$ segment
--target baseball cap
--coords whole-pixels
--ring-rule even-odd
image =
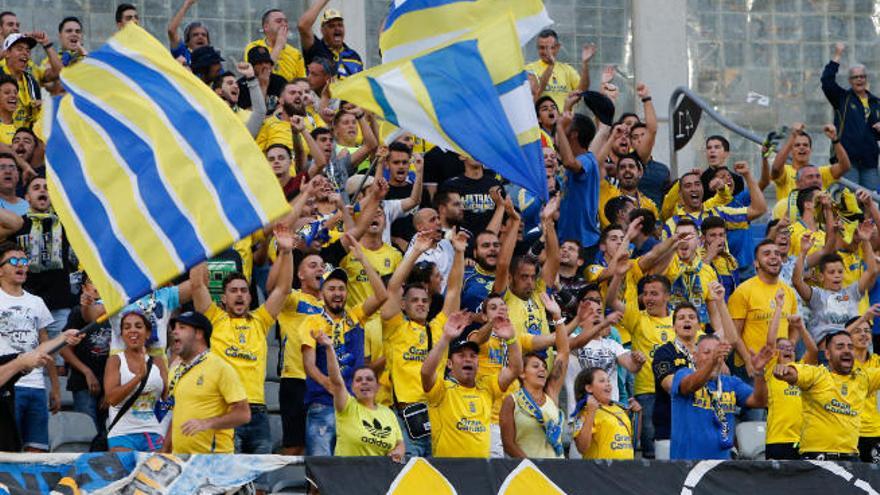
[[[348,284],[348,276],[346,271],[339,267],[337,267],[327,272],[323,276],[323,281],[326,282],[333,279],[340,280],[345,283]]]
[[[337,19],[343,20],[341,12],[335,9],[329,8],[324,10],[321,23],[322,25],[332,20]]]
[[[211,46],[202,46],[193,51],[191,57],[191,62],[190,66],[194,69],[205,68],[224,61],[219,52]]]
[[[451,356],[456,353],[460,351],[468,348],[472,350],[476,353],[479,353],[480,349],[479,345],[475,342],[468,340],[467,336],[463,335],[451,342],[449,347],[448,356],[452,357]]]
[[[201,313],[194,311],[187,311],[169,319],[169,327],[173,329],[177,322],[179,322],[204,331],[206,341],[210,342],[210,338],[213,328],[213,327],[209,319]]]
[[[38,43],[35,39],[24,35],[20,33],[12,33],[6,37],[3,43],[3,49],[4,51],[8,50],[15,44],[19,42],[23,42],[27,44],[29,48],[33,48]]]
[[[259,63],[267,63],[274,64],[272,59],[270,53],[266,47],[260,46],[255,46],[248,51],[247,56],[247,60],[250,64],[255,65]]]
[[[362,182],[364,181],[364,175],[358,174],[348,178],[346,181],[345,188],[346,192],[349,196],[353,196],[357,193],[359,189],[363,190],[370,186],[374,182],[374,178],[371,176],[366,176],[366,182],[364,182],[363,188],[360,187]]]

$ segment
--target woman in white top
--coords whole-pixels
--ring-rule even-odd
[[[524,368],[519,378],[521,387],[504,399],[500,413],[501,436],[505,454],[515,458],[563,458],[562,432],[564,417],[557,404],[560,391],[564,383],[569,356],[569,343],[568,334],[558,303],[546,294],[542,292],[541,297],[547,311],[557,323],[555,344],[557,353],[554,360],[554,368],[548,373],[547,361],[540,355],[533,352],[526,353],[523,357]]]
[[[151,334],[151,324],[143,312],[138,309],[124,312],[121,322],[121,333],[125,347],[122,353],[110,356],[107,363],[104,377],[105,397],[110,407],[108,422],[108,446],[111,451],[160,451],[163,444],[163,432],[154,412],[155,404],[164,394],[166,379],[164,368],[155,364],[148,366],[149,357],[146,348],[146,342]],[[146,382],[142,390],[130,408],[117,420],[120,410],[138,389],[146,376]]]

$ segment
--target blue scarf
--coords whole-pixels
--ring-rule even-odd
[[[513,394],[516,405],[529,415],[533,417],[544,430],[546,440],[553,448],[557,456],[563,455],[562,433],[563,413],[559,409],[557,418],[544,418],[540,407],[525,388],[521,388]]]
[[[672,282],[672,286],[670,302],[673,307],[683,302],[688,301],[696,307],[700,323],[705,324],[709,322],[709,318],[708,311],[703,296],[703,290],[700,274],[703,264],[701,259],[695,266],[691,267],[682,264],[680,275]]]

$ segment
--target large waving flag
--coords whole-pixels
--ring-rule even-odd
[[[54,100],[46,113],[48,177],[50,197],[75,251],[102,296],[108,315],[186,271],[189,267],[221,251],[286,213],[290,209],[265,159],[242,123],[222,100],[171,57],[166,47],[132,22],[100,48],[62,73],[62,83],[68,94]]]
[[[506,12],[511,12],[516,19],[520,45],[524,45],[552,22],[544,7],[542,0],[393,0],[380,34],[379,45],[384,63],[395,61],[438,46],[458,37],[476,28],[486,20],[494,19]]]
[[[434,50],[388,64],[384,64],[335,83],[331,87],[333,96],[359,105],[397,126],[407,130],[442,148],[468,155],[545,200],[548,194],[541,150],[539,129],[513,16],[509,12]]]

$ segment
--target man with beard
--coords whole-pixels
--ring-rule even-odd
[[[432,241],[430,248],[421,253],[417,262],[430,262],[434,264],[442,276],[441,290],[445,292],[448,277],[452,268],[455,255],[452,241],[444,235],[437,212],[431,208],[425,208],[418,211],[413,218],[413,222],[416,232],[428,236]],[[407,252],[412,249],[412,242],[410,242]]]
[[[628,153],[618,158],[616,169],[617,186],[609,185],[611,190],[606,196],[602,206],[611,198],[619,196],[626,196],[634,200],[636,208],[643,208],[648,210],[658,216],[659,212],[655,203],[648,197],[640,192],[638,186],[644,172],[643,164],[637,154],[633,153]],[[604,208],[600,208],[600,221],[604,227],[613,222],[612,219],[607,218],[604,212]]]
[[[277,272],[276,281],[264,304],[254,311],[249,311],[252,296],[248,282],[241,273],[233,273],[227,276],[223,282],[222,309],[213,302],[207,284],[208,274],[207,265],[203,263],[192,269],[190,275],[194,308],[209,319],[214,329],[212,351],[235,369],[245,387],[250,408],[250,421],[236,429],[235,439],[236,451],[242,453],[270,454],[273,450],[264,395],[267,345],[267,334],[281,311],[291,287],[293,278],[292,259],[293,234],[282,226],[276,226],[274,233],[279,253],[272,270]]]
[[[421,155],[413,153],[409,145],[397,141],[390,143],[384,165],[387,169],[387,175],[389,186],[389,191],[385,198],[390,199],[405,199],[410,197],[419,178],[419,174],[410,171],[411,162],[417,170],[423,170],[424,161]],[[417,229],[413,224],[414,218],[411,212],[394,221],[391,226],[391,235],[397,245],[406,246],[413,237]],[[419,184],[422,189],[420,207],[428,209],[431,205],[431,198],[424,186]]]
[[[324,276],[321,291],[323,310],[320,314],[307,316],[301,326],[301,335],[303,362],[307,376],[305,402],[307,408],[306,441],[306,455],[332,455],[335,441],[335,417],[327,370],[326,355],[316,352],[316,342],[312,334],[322,332],[331,336],[339,361],[341,372],[347,387],[350,387],[354,372],[365,363],[365,326],[367,319],[377,311],[387,299],[387,292],[379,275],[371,264],[359,242],[345,233],[344,238],[352,257],[358,260],[364,268],[372,293],[360,304],[353,306],[348,305],[348,284],[350,279],[346,269],[336,268]]]
[[[519,233],[519,228],[521,220],[519,215],[511,206],[507,209],[508,219],[501,240],[495,232],[485,231],[478,233],[474,242],[474,254],[475,266],[466,268],[464,287],[462,294],[462,308],[472,312],[477,312],[480,306],[490,293],[502,293],[508,282],[507,277]]]
[[[771,178],[776,186],[778,203],[773,207],[773,218],[781,218],[788,211],[795,209],[791,207],[796,201],[796,192],[812,184],[825,190],[850,170],[850,161],[847,153],[840,141],[836,129],[831,125],[824,126],[823,131],[831,141],[834,149],[834,155],[837,159],[837,163],[816,167],[810,164],[813,143],[811,136],[805,132],[805,125],[799,122],[792,125],[790,136],[776,156],[773,162],[771,172]],[[803,174],[799,171],[807,167],[816,168],[820,180],[816,180],[814,170],[806,169]],[[785,163],[791,157],[791,166]]]
[[[295,116],[303,118],[306,114],[303,98],[304,94],[301,85],[294,83],[286,83],[280,94],[278,109],[273,115],[266,117],[256,137],[257,145],[264,150],[273,144],[283,144],[290,149],[294,149],[293,135],[291,128],[291,118]],[[308,146],[304,151],[309,153],[312,145],[307,142]],[[304,125],[307,131],[313,131],[308,127]]]
[[[246,46],[244,52],[248,55],[246,61],[256,66],[255,61],[251,58],[252,48],[261,47],[269,51],[274,68],[273,73],[282,77],[286,81],[290,81],[297,77],[305,76],[305,66],[301,52],[287,43],[289,30],[289,25],[286,16],[281,10],[272,8],[266,11],[263,15],[261,21],[264,38],[253,41]]]
[[[777,335],[782,338],[788,338],[788,316],[797,314],[797,301],[795,291],[779,278],[782,265],[782,257],[775,240],[765,239],[755,247],[755,266],[757,275],[739,285],[729,299],[728,304],[737,331],[748,350],[757,353],[766,343],[770,323],[776,307],[775,294],[781,289],[785,294],[782,316]],[[743,366],[743,360],[737,357],[735,361],[735,366]],[[746,362],[748,375],[753,375]]]
[[[253,137],[257,136],[264,120],[265,110],[265,102],[260,91],[259,83],[255,77],[253,67],[246,62],[238,64],[237,68],[245,82],[250,101],[255,103],[247,111],[239,106],[239,98],[241,89],[232,73],[228,72],[220,74],[212,83],[212,88],[230,107],[235,114],[245,125]]]
[[[328,4],[329,0],[320,0],[313,3],[299,18],[297,26],[305,59],[307,66],[315,57],[324,57],[336,62],[337,71],[335,75],[341,79],[363,71],[364,65],[359,54],[344,42],[345,34],[344,20],[340,11],[333,9],[325,9],[321,18],[321,37],[316,37],[312,30],[319,12]]]
[[[16,130],[11,143],[11,148],[20,170],[27,171],[30,167],[33,171],[33,175],[45,175],[45,170],[44,157],[42,151],[38,154],[37,150],[43,148],[43,143],[39,140],[31,129],[25,127],[21,127]]]
[[[854,64],[849,68],[848,77],[850,88],[844,89],[835,81],[845,47],[844,43],[838,42],[832,59],[825,67],[821,76],[821,86],[826,98],[834,109],[834,124],[838,132],[841,143],[854,167],[847,172],[847,177],[871,191],[876,191],[880,185],[877,167],[880,154],[878,147],[877,140],[880,135],[880,100],[868,90],[869,85],[866,67],[861,64]]]
[[[461,197],[456,191],[443,191],[434,195],[433,200],[434,209],[438,212],[441,228],[445,235],[453,230],[454,227],[460,226],[463,219],[464,212]]]
[[[876,393],[880,386],[880,368],[870,368],[854,367],[854,348],[852,338],[846,331],[838,331],[825,337],[825,354],[829,367],[794,363],[780,364],[773,370],[773,377],[800,388],[803,408],[803,425],[799,447],[799,452],[803,459],[829,460],[859,462],[858,440],[862,416],[866,400],[876,400]]]

